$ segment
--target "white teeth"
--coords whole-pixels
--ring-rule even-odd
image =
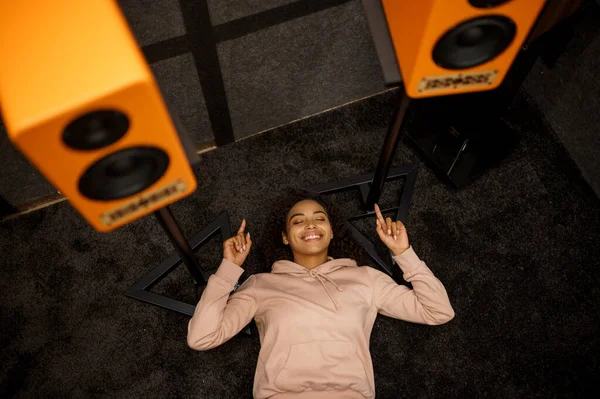
[[[318,235],[313,235],[305,237],[304,236],[304,240],[314,239],[316,238],[320,238],[320,236]]]

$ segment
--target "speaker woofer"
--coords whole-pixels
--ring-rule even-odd
[[[163,151],[154,147],[133,147],[110,154],[102,158],[87,169],[79,180],[79,191],[85,196],[91,199],[104,201],[120,199],[136,194],[151,186],[165,174],[169,164],[169,156]]]
[[[440,67],[454,70],[475,67],[491,60],[502,53],[511,43],[516,33],[516,25],[510,18],[495,15],[475,18],[458,25],[447,32],[439,39],[434,48],[433,53],[434,62]]]
[[[81,116],[71,122],[65,129],[62,135],[63,142],[68,146],[74,149],[81,150],[93,150],[105,147],[117,141],[126,134],[129,128],[129,120],[123,113],[113,110],[99,110]]]
[[[512,0],[469,0],[469,3],[473,6],[479,8],[490,8],[498,6],[508,2]]]

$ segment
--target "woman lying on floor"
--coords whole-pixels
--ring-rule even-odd
[[[224,258],[217,272],[211,276],[189,324],[187,342],[195,350],[207,350],[220,345],[235,335],[254,318],[260,335],[261,348],[257,363],[253,393],[255,398],[374,398],[375,394],[373,369],[369,348],[369,339],[377,314],[417,323],[436,325],[448,322],[455,316],[444,287],[409,245],[406,229],[400,221],[385,220],[376,204],[376,229],[379,237],[394,254],[394,259],[402,270],[404,279],[412,284],[413,289],[397,284],[386,274],[371,267],[358,267],[355,260],[347,258],[334,259],[328,255],[336,242],[329,205],[320,195],[304,192],[296,192],[281,213],[278,241],[290,250],[294,260],[278,260],[273,264],[271,272],[252,275],[230,296],[243,271],[242,266],[252,246],[251,234],[244,234],[246,224],[243,220],[237,235],[224,242]],[[344,240],[338,247],[347,247],[352,240]]]

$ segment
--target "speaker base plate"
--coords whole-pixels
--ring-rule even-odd
[[[183,263],[181,256],[175,252],[148,273],[125,292],[126,296],[154,305],[192,317],[195,310],[195,306],[181,301],[151,292],[152,287],[172,272]],[[224,212],[190,240],[189,244],[194,252],[210,239],[214,235],[220,232],[224,240],[231,236],[228,213]],[[213,269],[204,274],[207,280],[210,275],[215,273],[217,269]],[[243,331],[247,334],[250,334],[250,328],[248,325]],[[200,288],[199,283],[196,288]]]
[[[499,119],[482,126],[455,125],[451,126],[445,125],[427,129],[411,129],[405,133],[409,142],[425,155],[433,170],[445,181],[456,188],[463,187],[488,170],[499,165],[518,145],[520,140],[516,132],[511,129]]]

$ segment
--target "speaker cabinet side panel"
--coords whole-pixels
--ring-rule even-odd
[[[391,0],[383,0],[383,6],[393,43],[400,66],[401,73],[403,81],[407,82],[411,81],[417,59],[419,55],[421,43],[428,21],[429,15],[437,0],[419,0],[419,2]]]
[[[79,102],[92,99],[115,90],[128,83],[145,79],[148,74],[144,59],[115,1],[102,1],[82,2],[78,0],[61,1],[60,6],[53,2],[36,0],[25,6],[19,2],[5,2],[0,13],[0,54],[2,58],[0,66],[0,98],[7,129],[11,135],[46,118],[51,114],[57,114],[71,107],[77,107]]]

